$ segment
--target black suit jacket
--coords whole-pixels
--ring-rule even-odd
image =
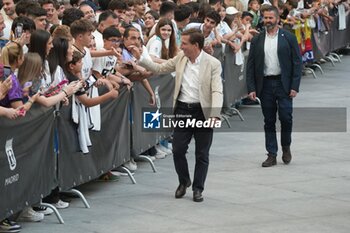
[[[298,92],[301,78],[302,68],[302,59],[297,41],[295,35],[294,35],[287,31],[279,28],[278,37],[278,46],[277,50],[279,63],[281,68],[281,79],[284,91],[289,94],[291,89],[292,89]],[[264,71],[264,47],[265,41],[266,31],[264,31],[252,38],[247,64],[247,69],[246,73],[248,93],[256,92],[257,96],[260,96],[263,85]]]

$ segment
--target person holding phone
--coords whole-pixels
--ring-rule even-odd
[[[9,77],[2,82],[1,80],[0,83],[0,100],[4,98],[7,94],[8,90],[10,90],[12,86],[12,81],[11,77]],[[16,109],[11,108],[7,108],[0,106],[0,116],[2,116],[6,117],[10,119],[14,119],[18,117],[18,114]]]
[[[5,76],[4,73],[2,76],[1,74],[1,73],[0,71],[0,76],[1,76],[0,81],[0,100],[4,98],[9,90],[11,89],[12,85],[12,81],[11,77]],[[0,69],[1,70],[1,67]]]
[[[2,50],[1,55],[2,62],[4,65],[4,75],[9,76],[12,81],[12,86],[5,98],[0,101],[0,105],[4,107],[10,107],[19,110],[18,114],[22,115],[27,111],[31,108],[32,104],[36,101],[37,95],[30,97],[28,101],[24,105],[23,96],[23,92],[21,84],[19,79],[14,72],[16,70],[20,67],[23,62],[24,57],[22,48],[17,42],[11,42],[5,46]],[[22,77],[22,82],[27,77]]]
[[[88,89],[92,87],[94,84],[93,80],[91,83],[87,82],[84,88],[75,93],[75,97],[86,107],[91,107],[102,103],[110,99],[114,99],[118,97],[118,91],[112,88],[106,93],[100,96],[99,96],[92,98],[88,97],[87,92]],[[83,80],[83,78],[81,74],[82,62],[83,57],[78,51],[74,51],[72,60],[67,63],[66,67],[67,73],[67,77],[70,82],[78,81]]]
[[[11,39],[21,44],[23,49],[24,54],[28,52],[28,46],[30,42],[31,33],[36,29],[34,21],[29,18],[25,16],[20,16],[16,18],[15,18],[12,24],[11,29],[12,33],[11,34],[14,38]]]
[[[46,107],[51,107],[62,101],[65,105],[69,103],[68,97],[74,93],[81,88],[82,84],[77,83],[73,83],[63,88],[59,85],[65,78],[64,73],[58,67],[56,72],[50,72],[50,67],[48,62],[47,57],[53,47],[51,34],[46,31],[42,30],[37,30],[32,33],[31,37],[30,42],[29,52],[38,54],[41,59],[41,68],[40,79],[42,84],[41,89],[42,95],[38,99],[38,103]],[[51,95],[48,97],[47,93],[51,90],[57,86],[59,86],[59,91],[54,91],[55,95]]]

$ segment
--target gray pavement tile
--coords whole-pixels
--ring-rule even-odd
[[[350,203],[348,202],[340,201],[323,197],[319,197],[315,196],[310,198],[291,199],[285,200],[277,200],[269,202],[256,203],[247,205],[252,206],[259,208],[266,209],[285,214],[291,215],[297,217],[322,217],[336,215],[346,215],[350,214]]]

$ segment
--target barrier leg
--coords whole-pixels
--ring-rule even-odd
[[[40,202],[40,205],[43,206],[44,206],[53,210],[60,224],[64,224],[64,221],[57,209],[56,207],[51,204],[47,203]]]
[[[136,181],[133,176],[129,170],[130,169],[125,168],[127,167],[121,166],[121,169],[125,171],[127,173],[133,184],[136,184]]]
[[[334,58],[331,56],[329,55],[324,58],[324,59],[331,62],[333,67],[334,66],[335,66],[334,62]]]
[[[144,155],[139,155],[137,158],[141,159],[150,163],[151,166],[154,173],[158,172],[157,171],[153,162],[152,159],[151,159],[148,157]]]
[[[333,52],[329,53],[332,57],[336,59],[339,63],[341,63],[341,59],[339,55],[337,53]]]
[[[227,116],[225,115],[221,115],[221,117],[227,124],[230,129],[231,127],[231,125],[229,121]]]
[[[242,121],[244,121],[244,119],[242,115],[238,109],[236,108],[231,108],[233,112],[234,110],[235,114],[236,112],[237,114],[241,120]]]
[[[79,191],[75,189],[70,189],[70,190],[62,192],[63,193],[72,193],[77,195],[82,201],[85,207],[89,209],[90,207],[90,206],[87,201],[84,195]]]
[[[304,67],[304,71],[308,71],[311,72],[311,73],[316,80],[317,77],[313,69],[308,67]]]
[[[324,72],[321,66],[316,63],[312,64],[310,64],[310,67],[314,67],[320,70],[321,73],[323,76]]]

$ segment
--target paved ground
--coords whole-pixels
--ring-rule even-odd
[[[41,223],[24,223],[22,232],[41,233],[71,232],[76,233],[139,232],[162,233],[167,232],[196,233],[224,233],[228,232],[243,233],[299,233],[350,233],[350,165],[349,146],[350,136],[348,127],[347,132],[310,132],[312,128],[307,119],[302,120],[303,114],[299,114],[302,129],[293,135],[293,162],[287,166],[282,163],[279,155],[278,165],[272,168],[261,168],[261,163],[264,158],[264,135],[260,132],[216,133],[211,152],[211,160],[203,203],[193,203],[191,191],[183,199],[177,200],[173,197],[177,185],[177,181],[171,156],[155,162],[159,173],[152,173],[149,164],[139,162],[139,168],[135,176],[138,184],[133,185],[127,177],[121,177],[121,181],[114,183],[89,183],[80,188],[86,196],[92,209],[84,209],[81,201],[73,198],[70,209],[60,211],[66,223],[60,226],[54,216],[49,216]],[[296,107],[326,107],[322,110],[334,107],[349,108],[350,70],[350,56],[342,57],[343,62],[333,67],[329,64],[324,64],[325,75],[319,75],[319,79],[314,79],[310,76],[303,77],[299,96],[295,101]],[[338,125],[343,115],[325,111],[326,113],[316,114],[319,118],[316,127]],[[233,127],[243,127],[248,122],[240,122],[236,117],[230,120]],[[193,167],[193,144],[189,153],[191,167]],[[243,115],[253,108],[241,108]],[[246,118],[254,122],[252,115],[246,114]]]

